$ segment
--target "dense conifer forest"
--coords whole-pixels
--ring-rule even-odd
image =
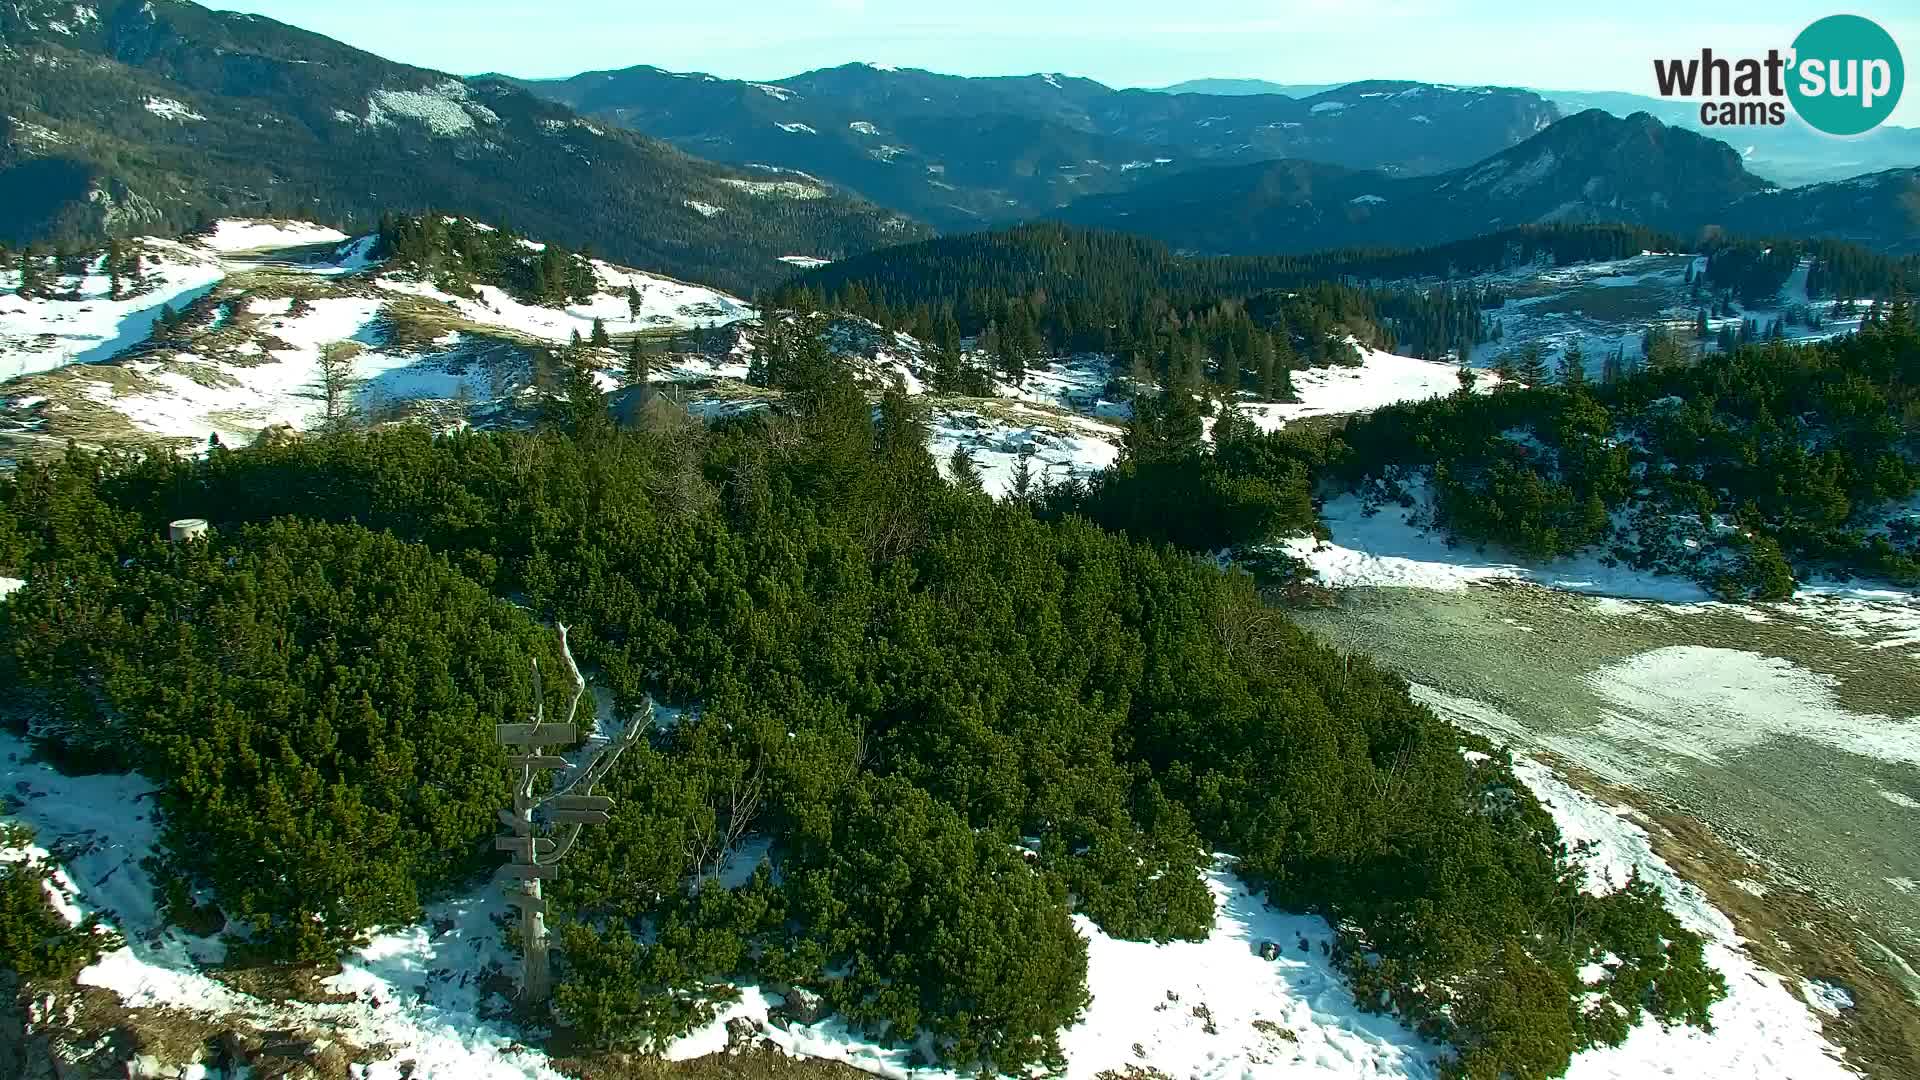
[[[1793,348],[1777,341],[1692,360],[1687,349],[1658,341],[1648,368],[1599,384],[1561,374],[1559,381],[1386,408],[1346,426],[1332,474],[1342,486],[1418,472],[1431,481],[1436,523],[1463,540],[1500,545],[1533,557],[1552,557],[1595,548],[1630,564],[1655,566],[1700,577],[1728,596],[1783,598],[1801,577],[1853,573],[1910,587],[1920,581],[1920,465],[1920,341],[1909,304],[1898,301],[1873,311],[1860,335]],[[1692,548],[1719,560],[1693,565],[1675,557]]]
[[[970,335],[1010,374],[1042,355],[1100,351],[1116,358],[1116,368],[1169,385],[1213,385],[1284,399],[1291,391],[1288,371],[1355,359],[1347,341],[1432,359],[1469,354],[1496,337],[1501,287],[1463,279],[1492,272],[1623,258],[1647,252],[1702,252],[1708,256],[1699,294],[1722,308],[1774,298],[1799,263],[1812,259],[1807,288],[1816,297],[1885,301],[1920,290],[1920,259],[1891,257],[1837,241],[1763,241],[1719,236],[1686,240],[1648,228],[1618,224],[1527,226],[1425,249],[1405,251],[1337,251],[1297,256],[1185,257],[1150,239],[1054,224],[1037,224],[890,247],[799,274],[765,298],[775,306],[850,311],[951,350]]]
[[[648,695],[672,708],[601,789],[617,798],[614,823],[588,833],[553,901],[564,944],[558,1000],[577,1037],[603,1046],[654,1047],[712,1013],[731,979],[808,987],[872,1036],[908,1041],[918,1030],[941,1061],[1007,1073],[1060,1061],[1056,1034],[1086,1003],[1086,956],[1070,911],[1130,939],[1193,938],[1210,925],[1212,900],[1199,874],[1220,851],[1278,906],[1327,915],[1357,996],[1458,1047],[1461,1076],[1555,1075],[1581,1045],[1617,1041],[1643,1013],[1697,1025],[1721,989],[1700,948],[1646,887],[1590,898],[1550,819],[1500,761],[1464,758],[1471,741],[1412,701],[1396,677],[1320,645],[1262,602],[1246,577],[1161,544],[1105,530],[1099,490],[1087,516],[1039,496],[994,502],[938,478],[914,402],[895,392],[874,408],[842,371],[814,364],[790,379],[784,408],[715,423],[616,430],[598,408],[554,409],[539,432],[431,436],[410,427],[180,458],[73,453],[0,482],[0,571],[28,580],[0,609],[3,676],[28,690],[33,733],[68,768],[137,768],[159,785],[166,818],[161,874],[178,917],[221,919],[255,956],[292,961],[329,954],[372,925],[412,918],[424,899],[476,886],[488,869],[508,775],[490,725],[531,711],[526,661],[554,648],[541,623],[561,619],[612,710],[636,714]],[[1186,420],[1142,425],[1129,454],[1140,471],[1179,456]],[[751,837],[767,840],[778,869],[725,889],[718,874]],[[186,514],[216,521],[210,541],[173,546],[159,538],[165,522]],[[1582,985],[1578,970],[1608,952],[1621,960],[1597,989]],[[8,915],[0,944],[33,940],[32,916]],[[1238,471],[1304,469],[1279,451]]]

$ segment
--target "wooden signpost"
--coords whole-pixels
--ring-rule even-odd
[[[508,764],[519,770],[511,809],[499,811],[500,820],[513,834],[495,838],[495,849],[512,853],[512,860],[500,867],[495,878],[522,914],[522,996],[525,1003],[542,1004],[550,995],[549,944],[541,882],[558,879],[560,861],[571,850],[583,825],[608,823],[614,800],[591,793],[620,755],[651,724],[651,708],[605,742],[581,754],[578,764],[548,749],[576,744],[581,735],[573,719],[588,688],[570,652],[565,625],[558,625],[562,655],[576,688],[566,722],[544,722],[544,698],[537,658],[533,661],[535,712],[531,722],[496,724],[496,741],[509,750]],[[534,790],[539,773],[568,770],[564,785],[536,799]]]

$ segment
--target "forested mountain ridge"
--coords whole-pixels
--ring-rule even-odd
[[[1719,216],[1719,222],[1731,231],[1750,234],[1829,237],[1908,256],[1920,255],[1920,166],[1888,170],[1805,187],[1759,192],[1735,202]]]
[[[1738,146],[1751,171],[1773,178],[1790,188],[1835,181],[1906,166],[1920,159],[1920,129],[1883,124],[1841,143],[1790,113],[1784,126],[1750,126],[1739,129]],[[1595,107],[1621,117],[1644,111],[1670,125],[1690,129],[1712,138],[1724,138],[1727,130],[1701,124],[1701,112],[1698,101],[1660,98],[1628,93],[1535,89],[1569,116]]]
[[[1530,138],[1468,167],[1433,176],[1412,177],[1343,168],[1316,161],[1279,161],[1201,170],[1155,179],[1131,192],[1086,197],[1054,215],[1070,223],[1127,230],[1158,238],[1180,250],[1221,254],[1275,254],[1358,247],[1421,247],[1529,224],[1618,222],[1669,230],[1692,243],[1711,226],[1750,235],[1845,239],[1887,252],[1910,251],[1920,233],[1908,189],[1867,179],[1769,195],[1772,183],[1745,170],[1739,155],[1723,142],[1664,124],[1644,113],[1618,119],[1597,109],[1563,119]],[[1843,207],[1816,214],[1808,204],[1829,202],[1843,189],[1854,197]]]
[[[1428,172],[1461,165],[1526,137],[1558,117],[1558,112],[1529,92],[1388,82],[1357,83],[1302,100],[1276,95],[1235,98],[1111,89],[1091,80],[1054,75],[975,79],[852,63],[764,83],[639,67],[520,84],[596,118],[654,135],[702,156],[744,164],[765,164],[807,171],[944,228],[959,229],[1032,217],[1091,193],[1131,190],[1152,177],[1213,163],[1299,156],[1397,172]]]
[[[108,234],[178,232],[209,216],[298,216],[365,233],[386,210],[436,207],[528,228],[559,241],[683,277],[743,290],[782,274],[781,256],[837,257],[923,234],[919,225],[816,183],[708,164],[646,137],[588,122],[569,110],[498,82],[474,83],[392,62],[266,18],[217,12],[180,0],[107,0],[91,5],[29,0],[0,8],[0,242],[93,242]]]

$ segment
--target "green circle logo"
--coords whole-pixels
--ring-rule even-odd
[[[1834,15],[1813,22],[1795,39],[1793,68],[1788,81],[1788,95],[1797,114],[1812,127],[1831,135],[1848,136],[1864,133],[1886,120],[1898,103],[1904,83],[1902,55],[1892,37],[1874,21],[1855,15]]]

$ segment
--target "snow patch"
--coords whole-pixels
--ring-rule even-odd
[[[753,309],[742,300],[714,290],[597,261],[592,264],[601,289],[590,299],[558,308],[526,304],[495,286],[478,286],[475,297],[455,297],[428,283],[385,275],[375,281],[379,288],[445,303],[465,319],[481,325],[512,331],[551,342],[566,343],[576,333],[584,338],[590,335],[596,318],[611,328],[629,324],[651,327],[684,329],[717,326],[753,316]],[[629,288],[638,293],[641,302],[637,321],[628,296]]]
[[[339,244],[350,238],[336,229],[300,221],[277,221],[250,219],[224,219],[214,223],[211,231],[194,239],[199,246],[227,254],[283,249],[328,243]]]
[[[1688,645],[1653,649],[1587,675],[1587,681],[1600,695],[1628,715],[1610,714],[1601,731],[1632,738],[1637,731],[1664,747],[1707,762],[1781,738],[1805,739],[1889,763],[1920,765],[1920,719],[1857,714],[1841,709],[1833,695],[1839,680],[1781,659],[1741,650]],[[1687,738],[1674,741],[1667,729],[1684,729]]]
[[[857,133],[870,136],[875,136],[879,134],[878,129],[872,123],[865,121],[854,121],[849,123],[848,128]]]
[[[821,187],[796,181],[760,181],[732,178],[722,178],[719,182],[756,196],[781,197],[802,200],[826,198],[827,192]]]
[[[500,117],[485,106],[471,100],[472,90],[461,80],[450,79],[435,85],[415,90],[378,89],[369,94],[366,122],[369,126],[392,125],[395,117],[411,119],[425,125],[433,135],[443,137],[457,136],[476,130],[476,122],[498,124]]]
[[[1839,1017],[1843,1011],[1853,1009],[1856,1003],[1850,992],[1841,987],[1817,980],[1803,980],[1802,985],[1802,995],[1814,1010],[1829,1017]]]
[[[1425,486],[1410,486],[1411,510],[1392,503],[1377,507],[1350,493],[1326,501],[1322,516],[1332,540],[1297,538],[1284,542],[1288,553],[1305,562],[1328,587],[1388,587],[1459,591],[1479,582],[1522,581],[1575,592],[1685,604],[1710,600],[1710,596],[1693,580],[1633,570],[1623,565],[1608,566],[1597,557],[1583,556],[1532,564],[1457,545],[1425,526]]]
[[[776,122],[776,126],[789,133],[818,134],[815,129],[804,123],[795,122],[791,123],[781,122]]]
[[[1876,788],[1877,793],[1883,798],[1897,806],[1911,810],[1920,810],[1920,801],[1901,792],[1889,790],[1882,788]]]
[[[1367,412],[1400,402],[1417,401],[1443,396],[1459,388],[1457,369],[1453,365],[1410,358],[1376,350],[1363,350],[1362,361],[1358,366],[1329,366],[1292,372],[1297,403],[1244,403],[1239,407],[1265,431],[1272,431],[1303,417]]]
[[[159,117],[182,121],[204,121],[206,118],[183,103],[167,98],[150,96],[145,99],[144,108]]]
[[[724,208],[713,204],[695,200],[687,200],[682,204],[705,217],[712,217],[724,212]]]
[[[1025,456],[1035,490],[1044,483],[1087,478],[1113,465],[1119,457],[1120,428],[1091,419],[1067,416],[1027,405],[1014,405],[1006,412],[987,413],[965,408],[935,410],[928,447],[943,475],[950,475],[950,458],[956,448],[965,446],[978,468],[986,493],[1001,498],[1012,492],[1020,462]]]

